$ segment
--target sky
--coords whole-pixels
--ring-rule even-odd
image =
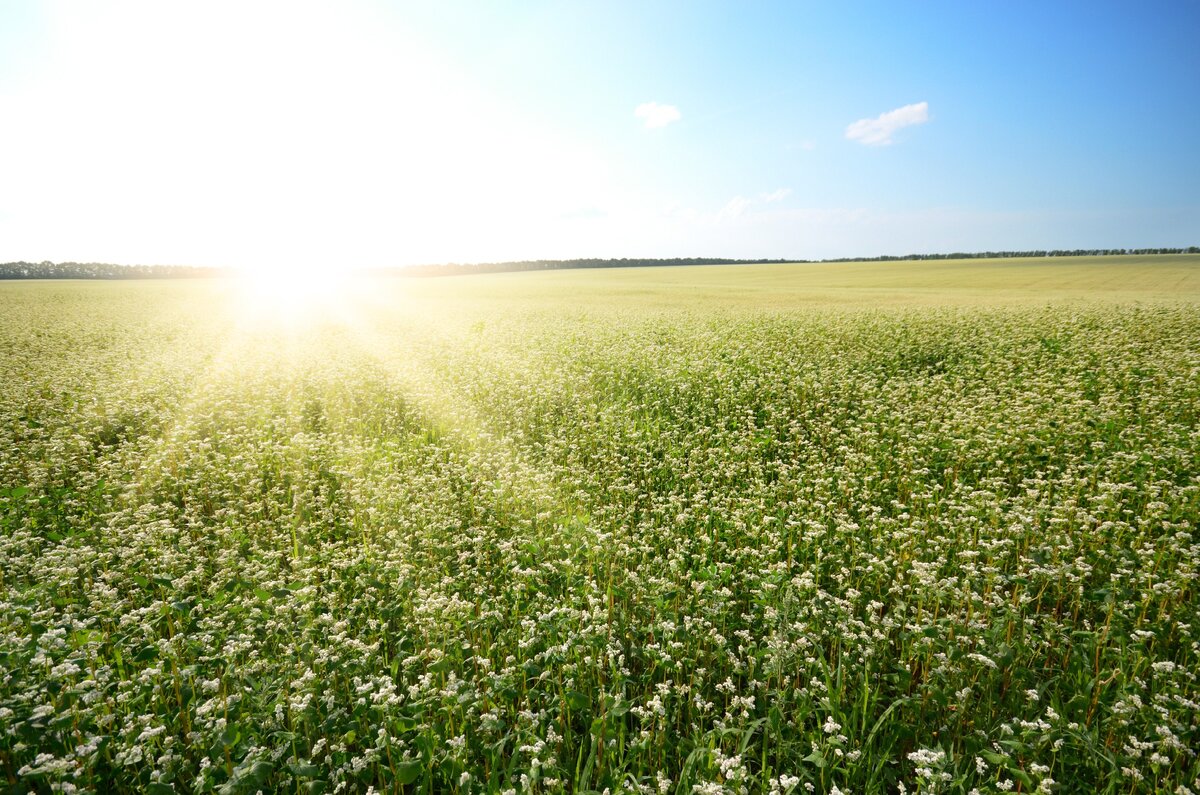
[[[295,269],[592,257],[825,258],[961,251],[1189,246],[1200,242],[1200,2],[704,2],[307,2],[11,1],[0,5],[0,260],[206,265]]]

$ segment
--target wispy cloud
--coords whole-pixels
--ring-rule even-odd
[[[875,118],[861,119],[852,123],[846,128],[845,137],[850,140],[854,140],[866,145],[878,146],[892,144],[892,134],[905,127],[925,123],[929,120],[927,101],[908,105],[883,113]]]
[[[681,119],[681,114],[677,106],[661,104],[653,101],[640,104],[635,110],[634,115],[644,120],[644,127],[649,128],[661,128]]]
[[[717,214],[718,220],[725,220],[740,217],[753,202],[752,200],[741,196],[734,196]]]
[[[721,221],[732,220],[746,215],[748,210],[757,205],[769,204],[782,201],[792,194],[792,188],[782,187],[770,192],[761,194],[754,198],[750,198],[739,195],[732,197],[716,214],[716,220]]]

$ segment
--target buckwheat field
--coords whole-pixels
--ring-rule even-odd
[[[619,792],[638,793],[1200,793],[1200,256],[1130,258],[661,268],[345,282],[312,290],[246,288],[237,280],[0,283],[0,778],[6,791],[97,793]]]

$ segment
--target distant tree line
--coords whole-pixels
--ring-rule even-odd
[[[994,258],[1029,258],[1097,256],[1136,255],[1165,254],[1200,254],[1200,247],[1192,246],[1184,248],[1091,249],[1010,251],[992,251],[967,253],[959,252],[940,254],[930,254],[886,255],[874,257],[862,257],[827,259],[822,262],[876,262],[922,260],[985,259]]]
[[[130,279],[195,278],[220,276],[229,273],[229,269],[208,267],[167,265],[121,265],[102,263],[81,263],[73,262],[55,263],[47,261],[37,263],[17,262],[0,263],[0,279]]]
[[[455,263],[357,269],[357,273],[379,276],[418,277],[463,275],[523,271],[737,264],[794,263],[814,261],[798,259],[742,259],[691,257],[656,259],[634,258],[606,259],[534,260],[465,264]],[[168,265],[121,265],[102,263],[21,262],[0,263],[0,280],[25,279],[144,279],[197,278],[229,275],[234,270],[227,268]],[[1170,254],[1200,254],[1200,246],[1184,248],[1093,249],[966,252],[939,254],[917,254],[827,259],[818,262],[883,262],[892,261],[1093,256]]]

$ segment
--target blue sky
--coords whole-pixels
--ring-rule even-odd
[[[319,267],[538,258],[712,256],[813,258],[996,249],[1182,246],[1200,242],[1200,46],[1200,3],[1167,3],[548,3],[115,3],[78,1],[0,5],[0,259]]]

